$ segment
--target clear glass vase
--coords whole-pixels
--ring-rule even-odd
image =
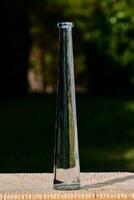
[[[57,25],[59,28],[59,65],[58,88],[57,101],[56,124],[56,133],[55,142],[54,165],[54,189],[61,190],[67,190],[80,189],[80,176],[79,155],[78,146],[77,123],[76,109],[75,94],[74,71],[73,51],[72,38],[72,31],[73,23],[69,22],[61,22]]]

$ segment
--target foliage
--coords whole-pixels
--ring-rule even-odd
[[[75,25],[74,32],[74,49],[76,64],[76,76],[77,84],[79,84],[90,88],[96,85],[93,89],[97,89],[98,85],[103,89],[109,80],[108,87],[119,87],[119,89],[126,87],[127,88],[133,85],[134,79],[134,55],[133,57],[134,49],[134,15],[133,17],[134,9],[134,2],[131,0],[103,0],[99,1],[95,0],[73,0],[63,1],[59,0],[55,1],[53,0],[39,1],[33,0],[30,8],[31,16],[31,35],[33,39],[33,46],[38,44],[40,47],[45,49],[44,53],[44,57],[51,55],[52,61],[50,64],[46,63],[47,58],[44,58],[44,67],[46,72],[53,63],[53,78],[49,79],[50,80],[54,79],[54,84],[56,80],[55,77],[58,53],[57,34],[56,23],[59,21],[73,21]],[[92,55],[93,51],[95,55]]]

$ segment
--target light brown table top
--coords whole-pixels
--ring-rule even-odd
[[[56,200],[61,199],[65,200],[70,199],[88,199],[92,200],[99,199],[126,199],[134,199],[134,173],[81,173],[81,189],[72,191],[61,191],[53,190],[53,174],[49,173],[37,173],[27,174],[21,173],[23,174],[17,173],[19,174],[0,174],[0,200],[41,200],[52,199]]]

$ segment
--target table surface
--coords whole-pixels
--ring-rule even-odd
[[[134,199],[134,173],[81,173],[81,189],[72,191],[61,191],[53,190],[53,184],[52,186],[53,178],[53,174],[49,173],[22,173],[15,173],[13,174],[0,174],[0,200],[39,200],[52,199],[56,200],[61,199],[65,200],[68,199],[91,199],[89,200],[96,199]]]

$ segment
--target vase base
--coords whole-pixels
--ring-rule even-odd
[[[62,183],[58,184],[54,184],[53,188],[56,190],[78,190],[82,187],[80,187],[80,183],[73,183],[69,184]]]

